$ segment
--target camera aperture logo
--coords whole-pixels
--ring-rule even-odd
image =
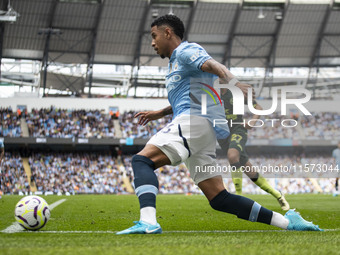
[[[201,110],[202,115],[206,115],[207,113],[207,93],[210,96],[216,105],[218,104],[216,100],[210,91],[204,88],[200,88],[202,91],[206,93],[206,94],[201,94],[201,98],[202,112]],[[202,85],[210,89],[217,97],[221,105],[222,106],[223,106],[222,101],[220,97],[218,92],[211,86],[207,84],[200,82],[198,82]]]

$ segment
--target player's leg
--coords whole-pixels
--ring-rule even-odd
[[[256,202],[248,198],[230,193],[224,188],[223,183],[221,176],[218,176],[213,178],[208,179],[201,182],[198,185],[209,201],[210,204],[213,209],[224,212],[234,214],[239,218],[255,222],[260,222],[273,225],[285,229],[287,229],[289,222],[283,215],[273,212],[263,207]]]
[[[296,230],[320,230],[318,227],[311,223],[307,222],[298,214],[292,210],[288,211],[285,216],[267,209],[263,207],[256,202],[245,197],[229,193],[225,188],[223,183],[222,174],[217,172],[216,162],[214,158],[216,146],[214,134],[213,132],[207,132],[205,136],[200,141],[207,145],[200,151],[194,154],[186,160],[190,173],[190,175],[205,195],[213,209],[224,212],[233,214],[240,218],[251,221],[264,223],[279,227],[283,229]],[[207,164],[213,167],[209,168],[214,170],[213,166],[215,166],[216,171],[205,172],[195,171],[196,166],[203,166]],[[193,143],[196,141],[193,138]],[[208,130],[209,126],[205,128]]]
[[[246,168],[245,174],[258,186],[263,190],[268,193],[275,197],[278,201],[283,211],[284,210],[289,210],[290,208],[289,204],[282,193],[279,191],[273,188],[267,180],[253,168],[251,162],[250,164],[249,159],[245,165],[245,170]]]
[[[227,153],[228,159],[229,162],[232,168],[231,174],[233,183],[234,183],[235,188],[237,196],[242,194],[242,175],[240,159],[240,154],[238,150],[234,148],[229,148]]]
[[[240,157],[242,150],[244,150],[245,145],[247,138],[247,133],[239,128],[234,128],[230,135],[227,139],[222,140],[218,140],[219,143],[222,149],[222,150],[227,152],[227,157],[231,167],[231,172],[232,180],[235,186],[236,194],[240,195],[241,193],[242,195],[242,173],[241,168]]]
[[[151,144],[147,144],[144,149],[132,158],[132,166],[134,174],[134,180],[135,192],[138,197],[140,208],[140,220],[136,222],[136,225],[125,230],[119,232],[116,234],[138,234],[157,233],[161,233],[162,230],[156,219],[156,196],[158,193],[159,185],[157,177],[154,171],[157,168],[170,163],[169,158],[157,147]]]
[[[247,134],[247,130],[241,125],[239,125],[235,127],[234,126],[231,132],[230,141],[228,152],[228,159],[232,168],[232,176],[236,191],[236,194],[241,195],[242,193],[242,168],[247,161],[248,161],[248,157],[246,151]]]
[[[177,165],[189,156],[189,150],[185,145],[183,141],[186,140],[185,135],[189,136],[190,128],[190,122],[189,117],[181,116],[175,119],[150,139],[144,149],[132,158],[132,165],[134,176],[135,191],[140,203],[140,221],[137,221],[135,226],[119,232],[116,234],[140,234],[161,233],[161,229],[156,219],[156,196],[158,192],[158,180],[154,170],[164,165]]]
[[[285,217],[279,213],[266,209],[256,202],[248,198],[230,193],[224,188],[223,181],[221,176],[215,176],[215,177],[201,181],[198,185],[209,201],[212,208],[216,210],[236,215],[239,218],[255,222],[260,222],[278,227],[283,229],[294,230],[299,230],[320,231],[319,227],[310,222],[305,221],[300,215],[293,210],[288,211]]]
[[[140,205],[140,220],[154,225],[157,223],[156,216],[156,196],[158,193],[159,186],[158,185],[158,180],[154,170],[160,167],[171,163],[169,159],[160,149],[155,146],[151,144],[147,144],[144,149],[132,158],[132,164],[134,175],[134,180],[135,192],[138,197]]]
[[[213,170],[207,171],[195,171],[196,166],[202,166],[207,165],[211,166],[211,169],[217,168],[215,159],[214,159],[216,143],[214,141],[215,137],[214,132],[207,132],[207,134],[200,140],[206,144],[206,146],[202,148],[202,150],[188,158],[185,163],[186,163],[190,171],[190,175],[194,181],[206,196],[212,208],[219,211],[233,214],[242,219],[269,224],[285,229],[289,226],[289,220],[279,213],[273,212],[263,207],[254,201],[245,197],[229,193],[224,186],[222,177],[223,173],[219,173]],[[205,128],[208,130],[209,126]],[[192,142],[195,142],[194,138]]]

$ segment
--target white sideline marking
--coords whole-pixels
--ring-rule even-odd
[[[14,222],[14,223],[5,229],[0,232],[5,233],[13,233],[22,232],[26,230],[22,228],[18,222]],[[59,200],[50,205],[49,207],[51,211],[56,207],[62,203],[66,201],[66,199],[62,199],[60,200]]]
[[[301,232],[299,231],[276,230],[205,230],[176,230],[172,231],[163,231],[163,233],[251,233],[282,232]],[[84,234],[114,234],[118,232],[119,231],[26,231],[24,232],[31,233],[39,233],[66,234],[71,234],[75,233]],[[325,232],[336,231],[340,231],[340,229],[325,229]]]
[[[59,200],[55,202],[49,206],[50,210],[52,210],[56,207],[62,203],[66,201],[66,199],[63,199]]]

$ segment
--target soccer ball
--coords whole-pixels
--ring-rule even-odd
[[[15,218],[19,224],[27,230],[36,230],[40,229],[45,226],[50,217],[50,211],[49,206],[46,201],[42,198],[38,196],[26,196],[17,203],[15,207]]]

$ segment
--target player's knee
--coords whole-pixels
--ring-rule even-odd
[[[134,169],[134,166],[139,166],[141,164],[145,164],[153,169],[155,168],[154,162],[148,158],[144,156],[136,154],[132,158],[131,163]],[[138,167],[137,168],[138,170]]]
[[[135,155],[132,159],[132,166],[134,174],[134,181],[135,187],[138,187],[143,185],[148,184],[152,185],[158,188],[159,185],[157,177],[155,173],[154,172],[154,162],[148,158],[144,156],[139,155]]]
[[[137,154],[132,157],[131,164],[133,169],[135,181],[140,178],[144,179],[144,177],[150,175],[154,170],[154,162],[152,161],[148,158]]]
[[[138,154],[134,155],[133,154],[131,161],[132,164],[136,163],[136,161],[138,161],[140,155],[136,155]]]

